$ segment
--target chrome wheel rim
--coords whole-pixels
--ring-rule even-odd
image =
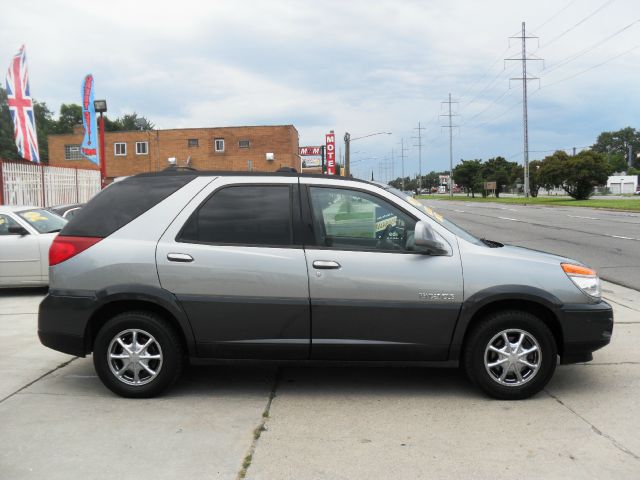
[[[115,335],[109,345],[107,353],[107,360],[111,371],[118,380],[128,385],[138,386],[147,384],[155,379],[161,370],[163,359],[161,346],[153,336],[144,330],[136,329],[127,329]]]
[[[538,373],[541,363],[541,349],[535,337],[526,331],[518,329],[507,329],[498,333],[489,341],[484,354],[484,360],[485,368],[491,379],[501,385],[512,387],[518,387],[531,381]]]

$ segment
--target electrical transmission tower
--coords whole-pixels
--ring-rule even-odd
[[[413,139],[417,139],[418,142],[416,146],[418,147],[419,161],[418,187],[421,193],[422,187],[422,167],[421,150],[423,145],[421,139],[422,135],[421,131],[425,130],[425,127],[421,127],[421,123],[418,121],[418,126],[415,130],[419,131],[417,137],[413,137]]]
[[[525,22],[522,22],[522,31],[520,36],[508,37],[511,39],[520,39],[522,47],[521,58],[508,58],[504,61],[522,61],[522,77],[510,78],[510,81],[515,80],[522,81],[523,95],[523,138],[524,170],[524,189],[525,197],[530,197],[529,169],[529,157],[528,134],[528,117],[527,94],[527,82],[533,80],[539,80],[539,77],[530,77],[527,73],[527,61],[543,61],[543,59],[535,57],[527,57],[526,42],[527,39],[536,39],[539,37],[526,35]]]
[[[448,104],[448,114],[441,114],[440,116],[448,117],[448,124],[440,127],[449,129],[449,150],[450,164],[449,189],[449,193],[451,197],[453,194],[453,175],[452,171],[453,165],[453,157],[452,150],[453,152],[452,132],[453,128],[457,128],[457,125],[453,125],[452,121],[453,117],[458,116],[458,114],[453,114],[451,108],[452,104],[457,104],[457,101],[452,101],[450,92],[448,96],[448,101],[440,102],[443,104]]]
[[[405,189],[405,183],[404,185],[405,177],[404,168],[405,152],[410,149],[404,147],[404,138],[401,138],[401,147],[400,151],[401,163],[401,172],[402,178],[401,182],[403,192]]]

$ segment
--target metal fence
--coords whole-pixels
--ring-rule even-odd
[[[0,205],[24,205],[45,207],[73,203],[83,203],[87,201],[100,191],[101,180],[99,171],[93,170],[46,166],[28,163],[5,161],[0,161]]]

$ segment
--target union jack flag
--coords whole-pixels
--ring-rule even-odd
[[[13,58],[6,79],[6,86],[9,108],[14,124],[14,139],[20,156],[25,159],[36,163],[40,162],[33,105],[30,93],[26,60],[25,48],[24,44]]]

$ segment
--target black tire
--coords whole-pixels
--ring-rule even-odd
[[[95,370],[105,386],[118,395],[130,398],[147,398],[156,396],[172,385],[180,375],[184,364],[184,348],[176,331],[164,318],[154,313],[143,311],[132,311],[122,313],[108,320],[99,331],[94,342],[93,358]],[[140,349],[139,358],[155,375],[151,374],[141,366],[139,360],[134,368],[140,371],[136,374],[129,358],[122,360],[111,358],[111,354],[125,356],[130,355],[115,339],[123,339],[126,346],[128,339],[133,339],[133,331],[141,344],[150,343],[146,350]],[[120,376],[114,371],[120,368],[125,370]],[[127,345],[131,351],[133,342]]]
[[[463,350],[463,367],[470,380],[490,396],[497,399],[510,400],[525,399],[537,393],[544,388],[551,378],[555,370],[557,362],[557,346],[553,334],[544,322],[531,313],[515,310],[505,310],[490,314],[477,324],[469,334]],[[523,342],[517,353],[512,351],[520,338]],[[503,349],[512,354],[497,353]],[[506,368],[501,365],[491,366],[503,361]],[[535,369],[527,365],[538,365]],[[523,359],[527,364],[520,363]],[[523,353],[532,350],[530,354]]]

